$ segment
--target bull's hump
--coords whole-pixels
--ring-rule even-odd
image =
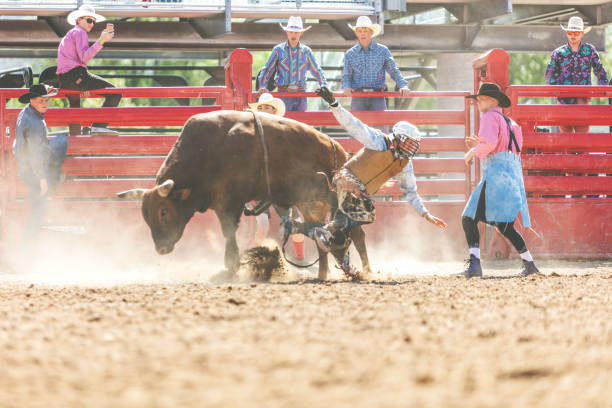
[[[191,117],[190,119],[195,122],[213,122],[217,124],[220,124],[226,121],[239,122],[245,122],[252,119],[252,113],[230,110],[218,110],[220,111],[215,111],[197,114]]]

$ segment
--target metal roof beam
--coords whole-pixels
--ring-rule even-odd
[[[442,7],[446,8],[450,12],[458,19],[460,23],[468,24],[469,23],[482,22],[491,19],[510,14],[512,13],[512,0],[479,0],[472,2],[467,2],[462,4],[452,3],[442,3]]]
[[[408,3],[407,3],[405,12],[401,13],[404,17],[422,13],[439,8],[444,8],[456,17],[460,23],[476,23],[506,15],[511,14],[513,9],[512,0],[473,0],[475,1],[453,2]],[[398,13],[392,13],[393,18],[398,18]]]
[[[512,15],[505,16],[498,19],[494,22],[502,24],[523,24],[532,23],[570,14],[575,13],[575,9],[571,6],[553,5],[514,5]]]
[[[322,23],[326,23],[330,25],[344,40],[352,40],[356,39],[356,36],[352,29],[348,28],[349,20],[329,20],[325,21],[319,21]]]
[[[376,40],[394,50],[425,52],[474,52],[485,51],[491,48],[503,48],[512,52],[549,52],[567,41],[559,26],[531,26],[527,30],[508,25],[483,25],[479,28],[475,25],[400,25],[386,25],[384,34]],[[133,55],[159,50],[160,58],[162,54],[170,55],[179,51],[192,52],[212,50],[229,50],[243,47],[252,50],[269,50],[286,38],[277,23],[250,23],[234,24],[232,32],[209,38],[202,38],[189,22],[117,22],[115,26],[118,35],[101,51],[103,56],[122,50],[132,50]],[[13,56],[20,49],[40,50],[49,49],[56,50],[60,40],[45,21],[5,21],[0,26],[0,48],[13,50]],[[315,24],[312,29],[304,34],[303,42],[315,50],[333,50],[344,51],[356,44],[356,39],[345,39],[328,24]],[[605,27],[595,27],[588,35],[588,41],[601,51],[605,51]],[[90,37],[92,41],[99,35],[100,26]],[[170,37],[165,33],[174,33]]]
[[[69,25],[65,17],[58,17],[53,16],[49,17],[43,17],[42,20],[46,21],[50,28],[54,31],[58,38],[62,38],[73,26]]]
[[[225,0],[225,7],[224,12],[213,16],[197,18],[193,18],[188,20],[194,29],[199,33],[202,38],[212,38],[222,34],[230,33],[232,24],[231,21],[232,11],[231,4],[231,0]]]
[[[592,25],[599,25],[612,23],[612,3],[607,3],[607,4],[595,6],[575,6],[575,9],[585,16]]]

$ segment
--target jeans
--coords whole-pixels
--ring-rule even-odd
[[[286,111],[306,111],[307,107],[307,98],[291,97],[285,98],[279,98],[285,103]],[[278,92],[288,92],[290,91],[278,90]]]
[[[351,111],[358,111],[362,110],[366,111],[377,110],[386,110],[387,106],[386,105],[386,101],[384,97],[379,98],[351,98]]]
[[[30,202],[30,211],[24,236],[25,239],[32,238],[40,231],[46,208],[46,195],[41,197],[40,180],[30,169],[19,173],[20,178],[24,181],[28,188],[28,199]],[[49,162],[47,183],[49,191],[53,191],[59,184],[61,180],[61,170],[66,157],[68,142],[68,137],[65,135],[58,135],[50,140],[49,143],[51,150],[51,156]]]
[[[60,88],[73,90],[86,91],[104,88],[111,88],[115,86],[99,76],[90,73],[86,68],[79,66],[65,73],[59,75],[59,82]],[[118,94],[106,94],[102,107],[114,107],[118,106],[122,96]],[[76,107],[80,107],[80,95],[72,94],[67,96],[70,108]],[[71,136],[81,134],[80,123],[71,123],[69,126]],[[108,123],[96,123],[91,126],[104,128],[107,127]]]

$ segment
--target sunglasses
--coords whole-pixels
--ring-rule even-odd
[[[583,33],[579,31],[566,31],[567,35],[574,36],[578,36]]]
[[[96,22],[96,20],[91,18],[84,18],[85,21],[89,24],[95,24]]]

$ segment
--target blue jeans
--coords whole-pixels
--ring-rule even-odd
[[[304,98],[294,97],[289,97],[285,98],[279,98],[285,103],[286,111],[306,111],[307,107],[307,98],[303,97]],[[290,91],[278,90],[278,92],[288,92]]]
[[[40,179],[30,170],[19,173],[20,178],[24,181],[28,188],[28,199],[30,202],[30,211],[25,232],[25,239],[34,237],[40,230],[45,212],[46,208],[46,195],[41,197],[40,183]],[[49,191],[53,191],[60,183],[61,170],[66,157],[68,142],[68,138],[65,134],[57,136],[49,140],[49,145],[51,149],[51,156],[49,162],[47,183]]]
[[[351,98],[351,111],[358,110],[356,111],[364,110],[362,111],[381,110],[386,110],[387,106],[386,105],[386,101],[384,97],[378,98],[359,98]]]

